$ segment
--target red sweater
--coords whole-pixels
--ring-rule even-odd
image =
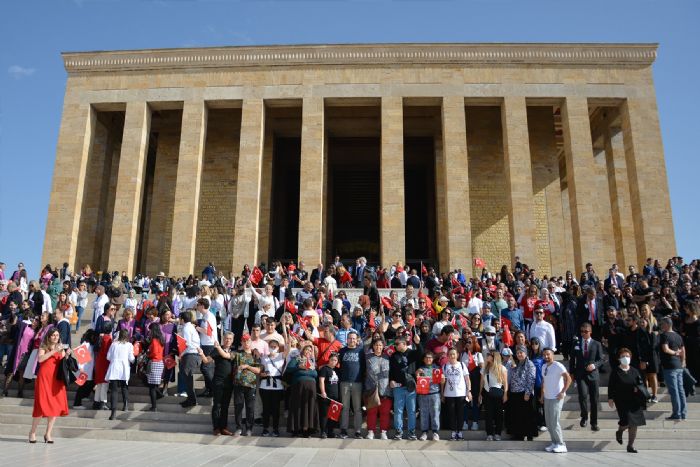
[[[159,340],[155,339],[151,343],[148,350],[148,358],[153,361],[163,361],[164,347]]]

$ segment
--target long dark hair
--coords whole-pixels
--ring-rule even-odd
[[[149,327],[150,333],[151,343],[153,340],[157,340],[162,344],[160,345],[165,345],[165,340],[161,330],[160,324],[153,322],[155,323],[151,323]]]

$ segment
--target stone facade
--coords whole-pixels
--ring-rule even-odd
[[[298,229],[298,246],[284,259],[304,260],[308,269],[336,253],[331,220],[338,218],[327,193],[332,189],[352,202],[352,187],[343,187],[328,149],[330,138],[343,142],[356,137],[380,148],[377,166],[379,216],[366,222],[377,225],[377,262],[387,265],[405,258],[410,229],[429,229],[427,250],[436,254],[420,259],[440,267],[473,269],[473,258],[483,258],[492,271],[511,263],[514,255],[544,273],[580,272],[589,260],[602,272],[613,262],[641,264],[646,257],[666,258],[675,254],[675,241],[652,74],[656,44],[381,44],[210,48],[71,53],[62,55],[68,75],[42,261],[113,270],[178,275],[199,271],[210,260],[222,270],[238,273],[243,265],[269,260],[273,238],[286,228]],[[434,171],[428,214],[408,217],[426,221],[407,226],[404,164],[407,137],[432,138]],[[300,139],[299,192],[279,194],[275,189],[282,174],[273,164],[276,138]],[[299,204],[298,217],[280,227],[273,205],[280,196]],[[352,160],[353,145],[335,151]]]

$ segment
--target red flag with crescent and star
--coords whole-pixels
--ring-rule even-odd
[[[420,395],[424,395],[429,394],[430,390],[431,377],[423,376],[418,376],[416,379],[416,393]]]
[[[73,349],[73,355],[76,359],[79,365],[84,365],[92,360],[87,343],[85,343]]]
[[[330,399],[330,403],[327,414],[327,418],[334,421],[338,422],[341,414],[343,405],[341,403],[334,400]]]

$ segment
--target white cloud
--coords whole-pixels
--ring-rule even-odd
[[[13,65],[8,68],[8,73],[16,79],[21,79],[21,78],[30,76],[34,74],[36,70],[33,68],[28,68],[18,65]]]

